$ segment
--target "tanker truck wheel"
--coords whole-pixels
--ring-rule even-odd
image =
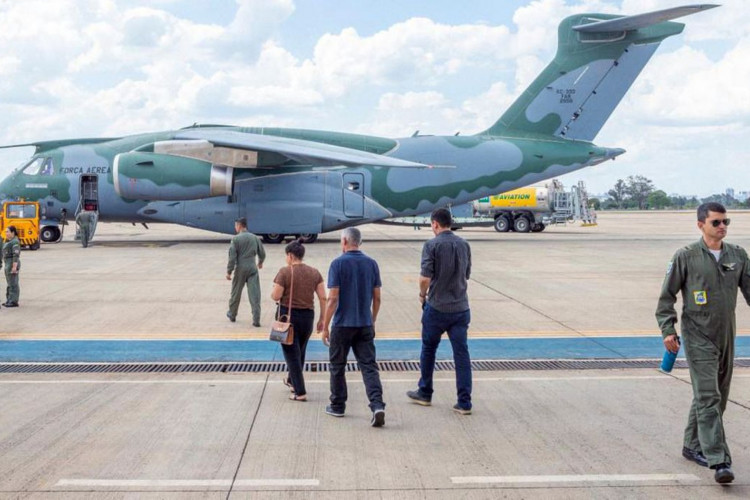
[[[494,227],[496,231],[501,233],[509,231],[511,226],[509,219],[505,216],[498,216],[494,222]]]
[[[516,232],[523,233],[529,232],[531,228],[531,224],[528,218],[524,216],[520,216],[514,220],[514,229]]]
[[[546,227],[545,224],[539,223],[534,223],[531,229],[532,232],[542,232],[545,228]]]

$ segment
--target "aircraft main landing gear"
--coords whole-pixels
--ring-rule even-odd
[[[285,235],[276,233],[268,233],[270,234],[265,234],[261,235],[264,243],[275,244],[277,244],[283,242],[284,240]]]
[[[318,234],[314,233],[308,233],[306,234],[296,235],[297,238],[301,238],[302,242],[302,243],[309,244],[314,243],[318,238]]]
[[[58,227],[54,226],[44,226],[40,233],[41,240],[45,242],[54,242],[59,240],[61,233]]]
[[[278,244],[283,242],[287,236],[291,236],[293,235],[289,235],[277,233],[270,233],[266,234],[261,234],[262,239],[264,243],[273,244]],[[318,239],[318,234],[314,233],[308,233],[304,234],[300,234],[294,235],[295,238],[301,238],[303,243],[314,243]]]

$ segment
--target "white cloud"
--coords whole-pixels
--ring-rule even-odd
[[[354,25],[320,35],[306,58],[292,52],[278,35],[296,11],[292,0],[238,0],[234,19],[224,25],[191,20],[177,9],[166,10],[173,0],[154,1],[144,8],[140,2],[107,0],[26,0],[22,2],[0,2],[0,46],[7,48],[0,56],[0,143],[89,135],[118,135],[183,126],[195,122],[225,122],[246,125],[310,127],[397,136],[409,135],[418,128],[424,133],[474,133],[490,126],[547,64],[556,51],[557,25],[563,17],[583,11],[631,14],[670,7],[661,0],[579,0],[534,0],[513,12],[513,25],[439,23],[425,16],[406,19],[379,30]],[[726,168],[750,185],[748,173],[730,169],[731,158],[748,158],[743,146],[750,110],[744,87],[750,76],[750,12],[741,0],[725,0],[723,7],[685,18],[686,32],[670,40],[655,56],[597,139],[602,144],[625,147],[629,151],[613,167],[603,166],[593,174],[603,179],[628,168],[656,169],[664,179],[686,183],[685,168],[698,172],[697,159],[726,158]],[[714,143],[724,148],[718,155]]]

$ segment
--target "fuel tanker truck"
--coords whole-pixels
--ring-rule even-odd
[[[569,191],[565,190],[563,185],[557,178],[543,183],[517,189],[474,201],[472,205],[474,218],[492,219],[495,230],[499,232],[506,232],[512,230],[518,232],[541,232],[550,224],[562,224],[579,220],[585,225],[596,225],[596,214],[588,205],[588,196],[583,182],[581,181]]]
[[[588,196],[583,182],[579,181],[570,191],[566,191],[562,183],[557,178],[545,182],[483,198],[469,203],[449,207],[453,217],[454,228],[493,226],[497,232],[541,232],[550,224],[563,224],[580,220],[584,226],[596,225],[596,214],[589,206]],[[417,229],[430,226],[430,213],[415,216],[401,217],[378,221],[377,224],[408,225]]]

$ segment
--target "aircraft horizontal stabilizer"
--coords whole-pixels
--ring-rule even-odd
[[[586,33],[606,33],[627,31],[631,31],[699,12],[720,6],[715,4],[698,4],[678,7],[631,16],[626,16],[614,19],[598,21],[590,23],[572,27],[573,30]]]
[[[351,167],[366,166],[392,168],[433,168],[433,166],[353,149],[318,142],[274,136],[218,130],[192,130],[177,133],[173,139],[180,140],[202,140],[207,141],[217,146],[265,152],[276,153],[300,163],[322,166],[347,166]]]

